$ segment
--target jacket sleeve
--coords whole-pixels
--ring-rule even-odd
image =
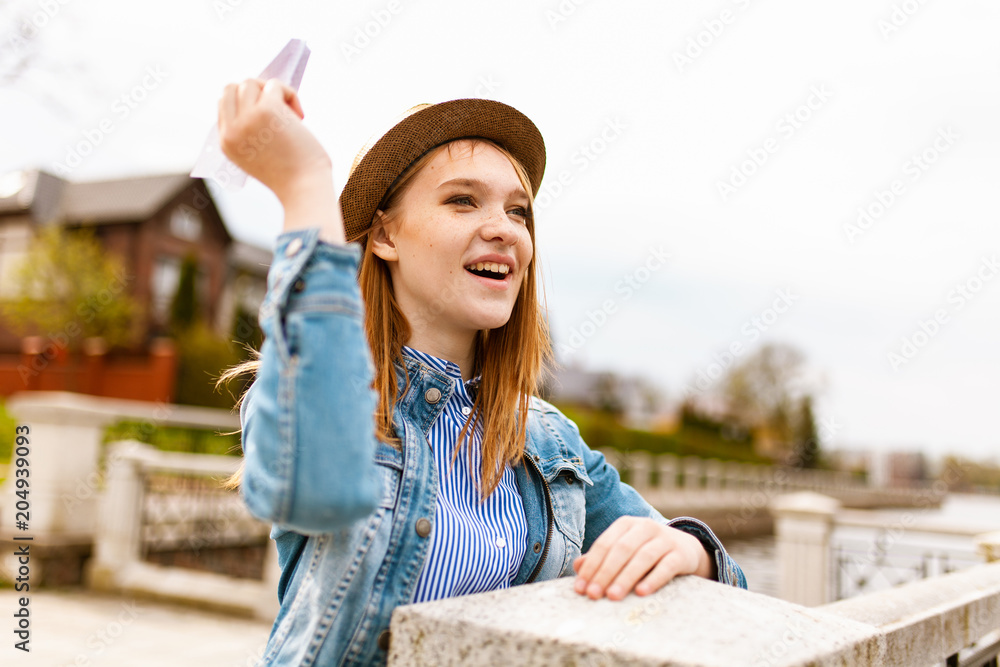
[[[373,366],[364,331],[363,304],[356,276],[361,248],[318,241],[318,227],[284,232],[278,236],[259,318],[265,337],[261,350],[259,369],[240,409],[245,464],[240,493],[252,514],[305,535],[339,530],[375,510],[382,488],[374,463],[375,444]]]
[[[697,519],[686,517],[667,519],[651,505],[631,486],[621,481],[618,471],[609,463],[601,452],[590,449],[581,439],[585,468],[594,485],[587,487],[586,500],[587,513],[583,552],[588,551],[595,540],[615,520],[621,516],[649,517],[659,522],[696,536],[716,564],[717,582],[746,589],[747,583],[742,570],[728,554],[721,542],[714,534],[708,525]],[[579,433],[573,423],[574,430]]]

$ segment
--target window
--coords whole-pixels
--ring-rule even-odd
[[[170,231],[176,237],[192,241],[198,240],[201,235],[202,229],[202,221],[197,211],[186,205],[181,205],[174,209],[171,214],[170,221]]]
[[[179,283],[181,261],[179,257],[159,255],[155,261],[152,279],[152,306],[154,319],[161,323],[167,323],[170,305],[175,294]]]

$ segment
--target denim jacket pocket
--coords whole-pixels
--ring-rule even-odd
[[[555,474],[548,480],[556,527],[575,546],[577,553],[582,547],[586,522],[586,509],[585,484],[593,484],[585,474],[568,460],[564,460],[565,464],[554,468]]]
[[[394,510],[398,501],[398,495],[404,467],[403,463],[402,452],[389,444],[380,441],[377,446],[375,458],[376,468],[381,479],[382,487],[382,495],[378,503],[379,507]]]

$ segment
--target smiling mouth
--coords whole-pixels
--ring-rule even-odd
[[[481,263],[480,264],[465,267],[465,270],[477,276],[500,281],[504,281],[509,274],[509,269],[506,265],[488,264],[485,265]]]

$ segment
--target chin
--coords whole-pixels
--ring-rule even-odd
[[[499,315],[490,315],[484,314],[483,316],[476,319],[475,328],[478,330],[493,330],[504,326],[510,319],[510,313]]]

